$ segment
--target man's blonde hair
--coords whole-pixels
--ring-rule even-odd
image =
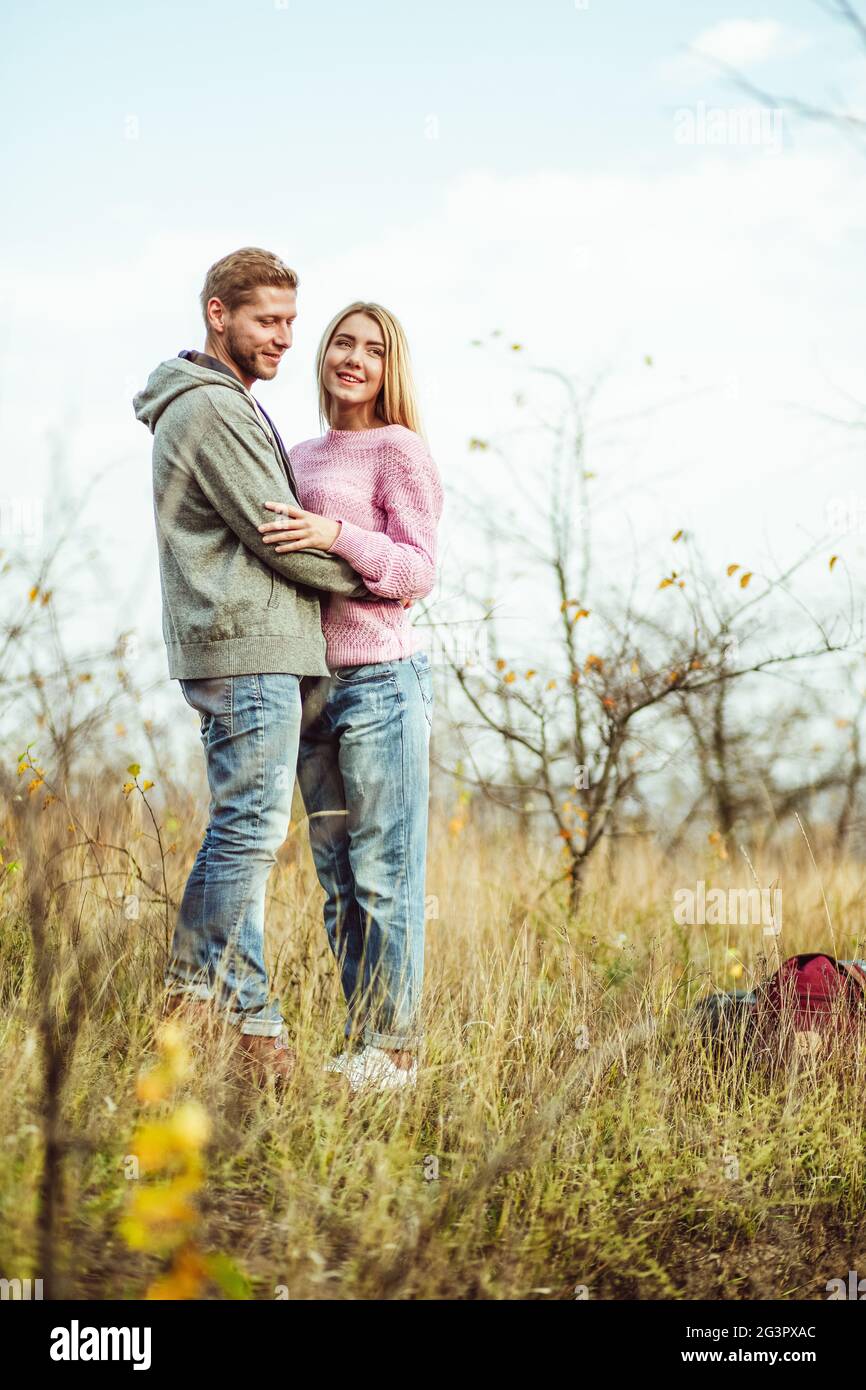
[[[299,282],[298,274],[274,254],[257,247],[244,247],[220,259],[209,268],[200,297],[203,315],[207,326],[207,306],[210,299],[216,297],[231,311],[250,300],[258,287],[266,285],[287,289],[296,289]]]
[[[316,361],[320,419],[323,426],[331,426],[333,403],[331,395],[324,385],[324,360],[329,347],[343,321],[354,313],[363,313],[376,322],[382,334],[385,345],[383,381],[376,402],[376,413],[384,425],[400,424],[422,436],[422,431],[412,372],[407,338],[401,325],[394,315],[380,304],[358,301],[345,308],[332,319],[321,338]]]

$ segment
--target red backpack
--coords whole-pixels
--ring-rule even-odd
[[[788,959],[754,992],[754,1020],[757,1041],[770,1060],[785,1058],[793,1053],[826,1054],[836,1044],[850,1043],[866,1019],[866,963],[854,960],[843,961],[821,953],[797,955]]]

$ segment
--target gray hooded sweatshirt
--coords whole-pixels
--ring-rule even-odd
[[[267,499],[299,505],[287,457],[275,428],[272,435],[244,384],[220,363],[210,368],[203,353],[160,362],[133,401],[135,414],[153,433],[153,491],[163,604],[163,630],[171,678],[181,679],[267,673],[328,675],[318,589],[361,599],[375,599],[344,558],[315,549],[278,554],[264,543],[256,526],[275,517],[262,506]]]

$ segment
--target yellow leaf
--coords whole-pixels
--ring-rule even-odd
[[[39,590],[38,586],[34,586],[30,589],[28,597],[31,603],[35,601],[36,597],[38,596]]]
[[[674,543],[679,541],[682,537],[684,533],[682,528],[678,529],[671,538]]]
[[[670,578],[665,578],[659,583],[658,587],[661,591],[673,584],[673,580]]]
[[[507,664],[505,660],[501,658],[496,660],[496,669],[500,671],[506,668]]]
[[[530,679],[534,677],[537,673],[535,669],[530,669],[526,671],[525,676],[526,679]]]
[[[148,790],[154,786],[154,782],[146,779],[143,783],[143,790]]]
[[[633,660],[630,669],[632,674],[639,674],[639,664],[637,660]]]
[[[141,769],[139,764],[133,763],[128,766],[126,770],[134,777],[137,777],[140,773]]]
[[[833,555],[829,561],[829,568],[831,573],[838,559],[838,555]]]
[[[747,572],[742,575],[739,581],[740,585],[743,589],[747,587],[752,577],[752,572]]]
[[[510,684],[514,682],[516,678],[515,672],[509,672],[503,677],[504,683]]]
[[[547,690],[551,690],[556,688],[557,684],[556,680],[552,679],[547,683],[546,688]]]
[[[740,565],[735,563],[736,564],[728,564],[726,572],[729,578],[731,576],[740,568]]]

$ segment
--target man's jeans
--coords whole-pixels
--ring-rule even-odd
[[[283,1025],[279,1004],[270,997],[264,954],[264,916],[266,883],[278,849],[285,839],[290,817],[301,717],[299,678],[288,673],[180,680],[183,696],[201,714],[201,731],[211,795],[209,824],[186,886],[177,921],[165,983],[169,993],[187,993],[203,999],[213,998],[244,1034],[278,1036]]]
[[[324,920],[330,945],[338,964],[348,1011],[345,1035],[360,1034],[364,1043],[386,1048],[416,1050],[421,1040],[419,1015],[424,953],[426,844],[428,821],[429,750],[433,697],[429,656],[419,653],[405,659],[334,669],[330,678],[303,678],[301,690],[304,711],[297,779],[309,818],[310,842],[319,880],[326,893]]]

